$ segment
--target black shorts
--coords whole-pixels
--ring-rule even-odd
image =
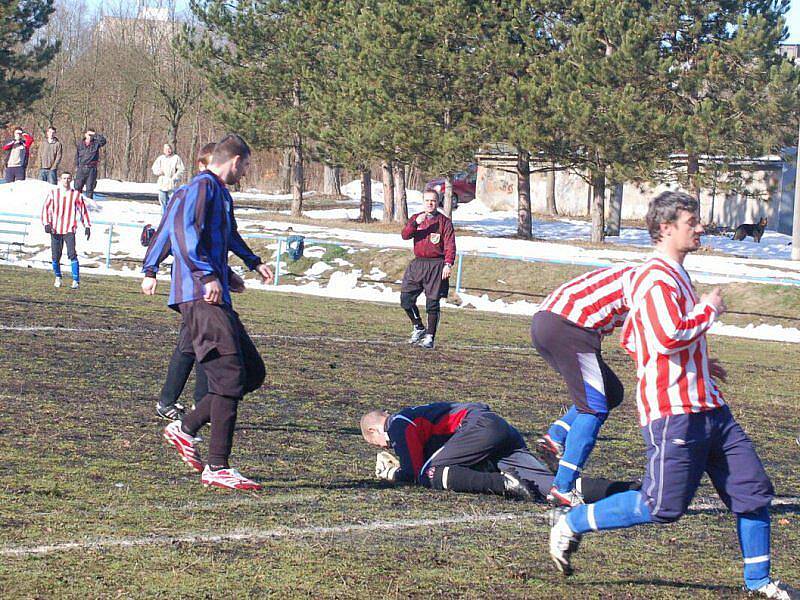
[[[202,300],[178,304],[183,320],[183,326],[179,341],[180,351],[185,354],[194,354],[197,361],[201,363],[208,381],[208,389],[211,393],[234,398],[239,398],[261,386],[265,377],[265,367],[263,361],[235,311],[228,304],[218,305],[210,304]]]
[[[540,355],[564,378],[573,402],[579,412],[597,415],[607,415],[609,411],[620,404],[623,400],[624,390],[621,381],[601,357],[601,336],[595,331],[581,327],[549,311],[540,311],[535,314],[532,321],[531,332],[532,343]]]
[[[423,289],[427,299],[434,299],[447,298],[449,291],[449,279],[442,279],[442,274],[445,262],[443,258],[415,258],[409,265],[406,270],[402,281],[401,292],[419,294]]]

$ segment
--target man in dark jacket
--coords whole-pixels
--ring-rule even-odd
[[[93,198],[93,193],[96,186],[97,178],[97,167],[99,163],[100,155],[99,149],[107,143],[106,139],[103,135],[96,133],[93,128],[89,128],[85,131],[83,140],[79,141],[76,146],[76,172],[74,184],[74,189],[84,192],[85,197]]]
[[[31,135],[25,132],[23,128],[18,126],[14,130],[14,138],[3,145],[3,149],[5,153],[5,182],[9,183],[26,178],[26,171],[30,152],[30,148],[33,143],[33,139]]]
[[[397,458],[385,451],[378,454],[375,473],[378,478],[391,483],[412,483],[438,490],[502,495],[514,499],[543,501],[552,485],[553,474],[531,454],[521,434],[504,419],[482,403],[460,403],[438,402],[401,409],[395,414],[375,409],[361,418],[361,432],[366,442],[376,447],[393,450]],[[611,494],[639,488],[639,482],[613,481],[599,478],[581,477],[577,485],[587,501],[595,501]]]

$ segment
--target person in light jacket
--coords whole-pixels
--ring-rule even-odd
[[[159,192],[159,201],[163,214],[166,210],[171,194],[178,186],[178,184],[184,174],[185,168],[183,161],[174,151],[173,147],[167,142],[163,147],[163,154],[156,159],[152,166],[152,173],[158,177],[157,183]]]

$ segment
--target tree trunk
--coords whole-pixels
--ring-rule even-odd
[[[549,215],[556,216],[558,215],[555,190],[556,184],[556,176],[555,163],[553,163],[552,168],[547,171],[547,210]]]
[[[337,166],[331,166],[326,163],[324,166],[323,194],[330,196],[342,196],[341,187],[341,168]]]
[[[691,195],[699,201],[700,195],[700,188],[698,179],[699,171],[699,159],[697,155],[692,153],[687,153],[687,170],[688,184]]]
[[[517,176],[518,214],[518,229],[517,236],[523,239],[532,239],[532,232],[531,198],[530,191],[530,172],[529,155],[527,151],[523,150],[518,150]]]
[[[608,221],[606,228],[606,235],[611,236],[619,236],[621,227],[621,212],[623,197],[624,184],[620,183],[614,183],[610,199]]]
[[[302,141],[300,134],[296,131],[293,138],[292,155],[291,184],[292,197],[291,212],[293,217],[302,217],[303,193],[304,178],[303,171],[303,164]]]
[[[372,204],[371,175],[369,168],[367,168],[361,171],[361,191],[360,208],[359,221],[363,223],[367,223],[371,222]]]
[[[383,222],[388,223],[392,222],[394,215],[394,181],[392,163],[391,159],[382,162],[382,172],[383,194],[384,201]]]
[[[197,148],[199,131],[199,109],[195,114],[195,118],[192,123],[189,153],[184,161],[187,168],[187,175],[186,177],[187,181],[191,179],[194,174],[197,167],[197,161],[195,160],[199,149]]]
[[[291,185],[292,157],[293,155],[291,147],[283,150],[283,156],[280,167],[279,174],[279,193],[285,193],[290,189]]]
[[[406,173],[404,164],[399,161],[395,161],[393,166],[394,174],[394,183],[395,205],[394,218],[396,222],[406,223],[409,217],[407,204],[406,181]]]
[[[443,214],[452,219],[453,203],[453,185],[452,174],[448,173],[444,177],[444,185],[445,187],[444,196],[441,209]]]
[[[591,243],[603,243],[605,235],[604,225],[605,183],[605,168],[599,167],[597,171],[593,171],[591,176],[592,184],[592,216],[591,239]]]

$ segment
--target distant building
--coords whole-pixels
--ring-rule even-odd
[[[177,32],[178,23],[171,16],[168,8],[155,8],[144,6],[141,2],[133,13],[137,16],[102,16],[93,33],[96,41],[104,41],[123,40],[132,36],[140,42],[147,41],[151,43],[154,41],[159,45],[168,43]]]
[[[786,57],[797,65],[800,58],[800,44],[779,44],[779,53]]]

